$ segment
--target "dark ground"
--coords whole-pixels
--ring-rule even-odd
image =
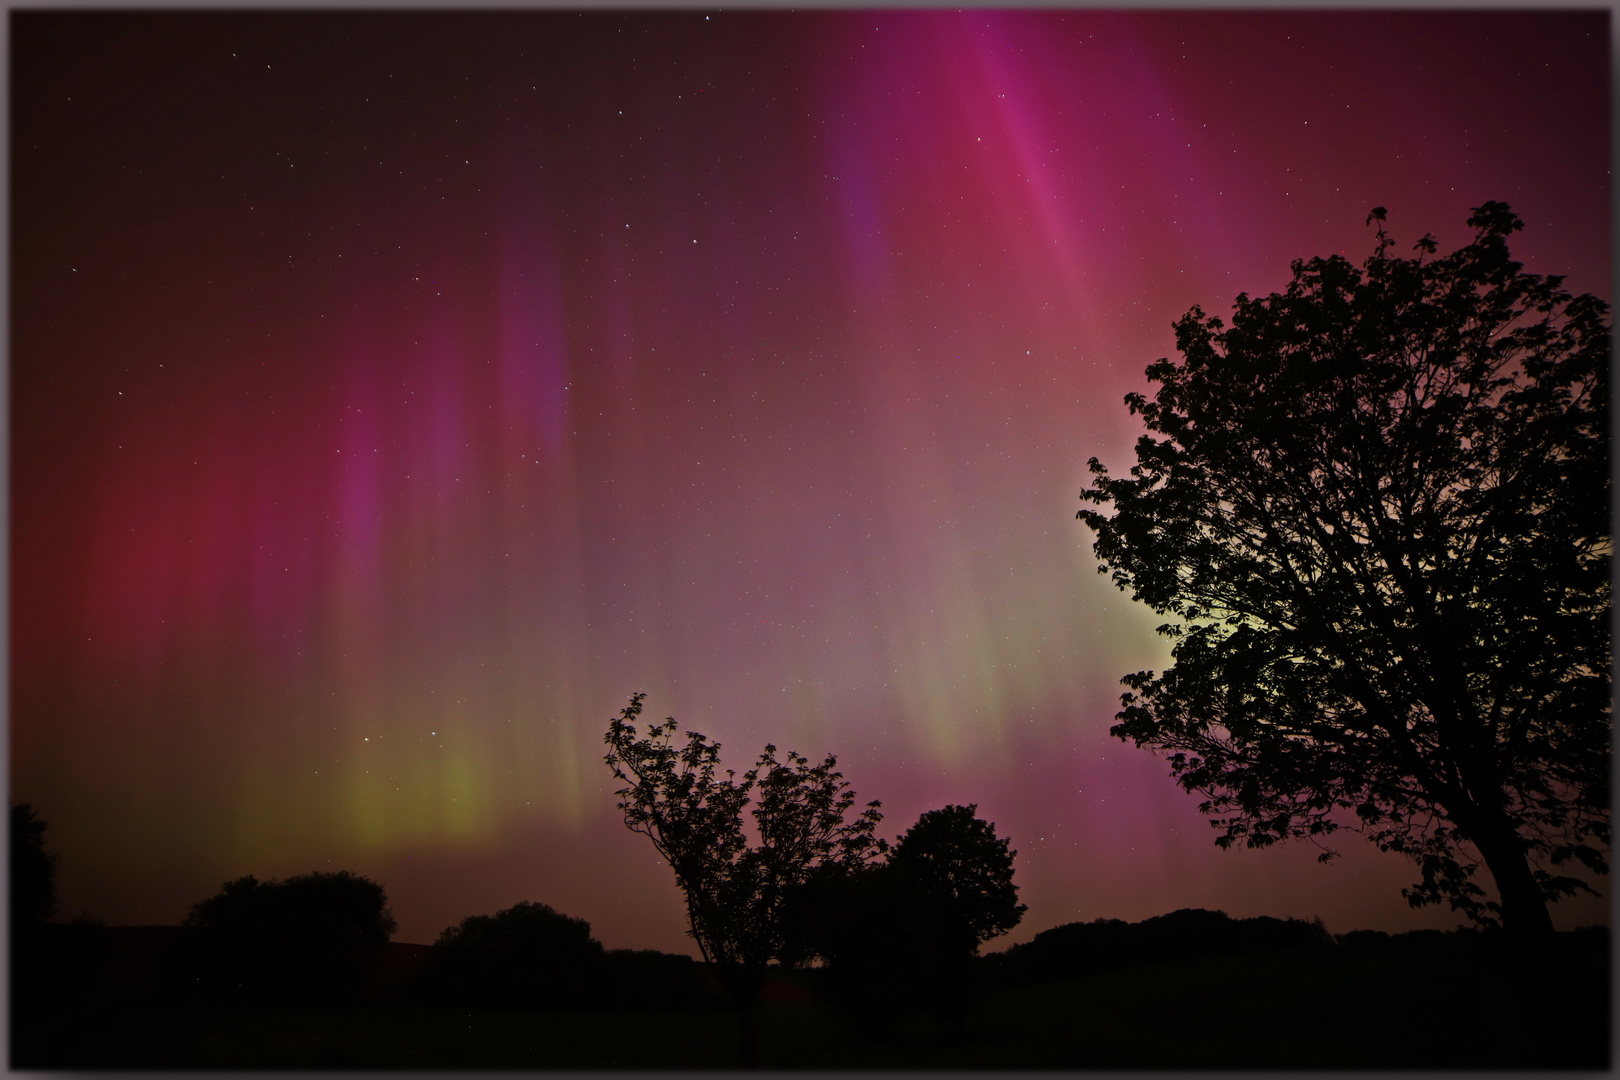
[[[773,1068],[1326,1068],[1607,1069],[1610,1059],[1608,948],[1573,950],[1561,978],[1526,991],[1489,948],[1449,936],[1358,941],[1316,948],[1160,963],[1059,981],[987,991],[969,1018],[967,1039],[951,1042],[923,1012],[906,1014],[890,1042],[864,1042],[850,1022],[804,991],[812,973],[788,972],[774,986],[760,1014],[761,1065]],[[542,1013],[391,1004],[374,991],[372,1003],[339,1008],[161,1004],[135,995],[101,992],[97,1000],[15,1013],[12,1028],[13,1068],[722,1068],[737,1065],[736,1017],[727,1011],[681,1011]],[[395,978],[410,969],[414,946],[391,945]]]

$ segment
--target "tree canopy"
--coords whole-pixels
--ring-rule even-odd
[[[1159,628],[1175,642],[1170,669],[1129,675],[1113,735],[1164,752],[1179,784],[1204,795],[1222,846],[1325,837],[1344,827],[1417,861],[1422,879],[1404,893],[1414,906],[1443,900],[1476,920],[1536,938],[1552,934],[1547,902],[1591,886],[1560,868],[1576,862],[1603,874],[1609,837],[1610,705],[1609,329],[1603,301],[1563,290],[1561,278],[1527,273],[1510,256],[1506,238],[1523,225],[1504,203],[1486,202],[1468,218],[1474,241],[1442,258],[1427,235],[1407,258],[1391,254],[1383,207],[1375,210],[1377,246],[1361,268],[1338,256],[1295,262],[1284,292],[1236,299],[1230,327],[1194,306],[1174,327],[1180,360],[1161,359],[1146,369],[1158,392],[1124,399],[1147,426],[1128,476],[1115,477],[1094,457],[1080,517],[1094,532],[1099,571],[1171,621]],[[1482,862],[1496,883],[1496,901],[1473,879]]]

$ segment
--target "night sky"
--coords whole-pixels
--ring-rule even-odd
[[[385,884],[404,941],[427,942],[456,920],[533,899],[589,921],[606,946],[692,951],[674,878],[616,811],[601,735],[631,694],[718,741],[739,773],[770,743],[838,761],[862,800],[882,799],[890,838],[945,803],[972,803],[1012,841],[1026,918],[1008,942],[1074,919],[1144,918],[1185,906],[1324,920],[1331,931],[1457,925],[1447,910],[1410,911],[1398,891],[1417,871],[1348,833],[1328,866],[1308,844],[1225,853],[1160,759],[1108,736],[1125,673],[1168,663],[1158,618],[1098,577],[1077,500],[1092,454],[1122,472],[1141,429],[1122,404],[1191,304],[1225,315],[1235,294],[1281,288],[1294,258],[1371,252],[1368,210],[1383,204],[1400,251],[1430,231],[1447,251],[1467,241],[1469,208],[1503,199],[1527,222],[1512,247],[1529,268],[1610,298],[1608,13],[709,13],[11,15],[11,792],[49,820],[64,915],[171,924],[228,878],[351,869]],[[1554,908],[1561,927],[1604,919],[1608,899]]]

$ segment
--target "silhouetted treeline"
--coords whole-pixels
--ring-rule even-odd
[[[1374,957],[1381,957],[1397,953],[1408,956],[1425,955],[1441,958],[1486,954],[1495,954],[1512,960],[1517,950],[1510,950],[1508,938],[1499,929],[1463,926],[1453,930],[1423,929],[1392,934],[1370,930],[1357,930],[1334,936],[1336,947]],[[1602,966],[1606,970],[1610,949],[1610,927],[1603,925],[1593,925],[1555,933],[1549,958],[1565,964],[1565,973]]]
[[[1327,946],[1334,940],[1320,922],[1265,917],[1234,919],[1219,910],[1183,909],[1134,923],[1112,918],[1066,924],[1041,932],[1030,941],[981,959],[981,972],[988,983],[1000,986],[1071,979],[1131,966],[1222,955]]]
[[[1334,936],[1319,921],[1265,917],[1234,919],[1219,910],[1183,909],[1135,923],[1114,919],[1070,923],[1041,932],[1030,941],[978,960],[980,987],[986,990],[1079,978],[1130,967],[1210,957],[1300,949],[1338,949],[1380,958],[1395,956],[1476,957],[1501,951],[1501,933],[1467,926],[1448,931],[1425,929],[1392,934],[1370,930],[1357,930]],[[1558,933],[1556,947],[1563,957],[1591,963],[1607,960],[1609,946],[1609,927],[1594,926]]]
[[[727,1007],[724,998],[691,957],[650,950],[607,950],[590,935],[590,922],[562,914],[543,904],[523,902],[490,915],[471,916],[442,932],[426,963],[406,993],[414,1001],[490,1008],[559,1011],[596,1010],[644,1010],[681,1011]]]
[[[12,806],[11,888],[12,1002],[19,1009],[76,1007],[82,1003],[172,1000],[246,1004],[415,1004],[521,1011],[676,1012],[724,1010],[729,1004],[713,966],[653,950],[606,950],[591,934],[589,922],[527,901],[444,929],[433,947],[388,942],[396,927],[382,885],[349,872],[313,873],[281,881],[243,877],[193,906],[182,927],[108,927],[90,920],[54,924],[56,859],[44,847],[45,825],[27,805]],[[1365,956],[1373,966],[1421,960],[1493,970],[1502,934],[1474,929],[1328,934],[1320,922],[1262,917],[1236,920],[1219,911],[1185,909],[1134,923],[1109,918],[1055,927],[999,954],[975,956],[979,943],[1016,924],[1023,911],[1010,884],[1012,851],[969,806],[926,813],[885,860],[857,870],[835,869],[801,892],[784,918],[800,964],[819,958],[820,968],[794,977],[776,966],[760,977],[812,987],[870,1039],[889,1040],[906,1013],[931,1016],[941,1036],[960,1039],[967,1014],[980,994],[1031,984],[1064,981],[1145,965],[1289,950],[1316,950],[1324,957]],[[1558,967],[1524,984],[1537,1001],[1558,981],[1601,990],[1607,986],[1609,929],[1600,925],[1557,935]],[[1607,993],[1594,991],[1542,1009],[1542,1026],[1590,1041],[1606,1030]]]
[[[395,926],[381,885],[345,871],[262,883],[250,877],[227,883],[219,894],[194,906],[183,927],[163,952],[160,991],[188,1000],[279,1004],[402,1003],[530,1011],[683,1011],[725,1008],[725,999],[704,968],[687,956],[648,950],[606,950],[591,935],[588,922],[527,901],[489,915],[470,916],[443,931],[433,946],[388,945]]]

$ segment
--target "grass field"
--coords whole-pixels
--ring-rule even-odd
[[[1445,953],[1423,955],[1331,948],[1211,959],[1128,969],[1074,980],[986,993],[969,1019],[967,1040],[949,1042],[922,1013],[907,1015],[890,1042],[866,1043],[847,1020],[819,1001],[767,1001],[760,1013],[760,1064],[765,1068],[1041,1069],[1136,1068],[1607,1068],[1610,1059],[1607,958],[1593,958],[1565,982],[1527,995],[1484,958]],[[537,1013],[400,1006],[325,1008],[154,1005],[86,1007],[20,1013],[12,1018],[12,1065],[17,1068],[500,1068],[725,1068],[739,1065],[736,1018],[729,1012]]]

